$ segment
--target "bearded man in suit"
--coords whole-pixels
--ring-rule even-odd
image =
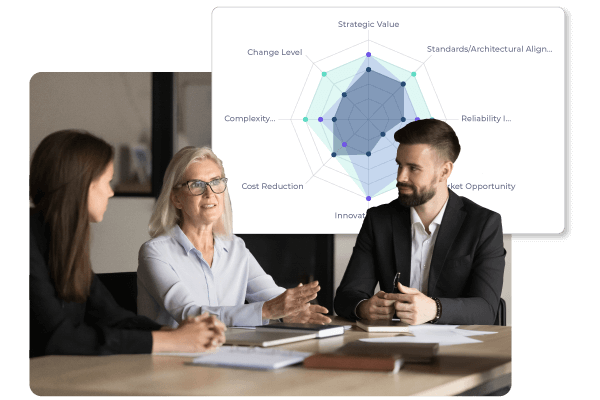
[[[500,215],[454,193],[447,184],[460,150],[459,140],[452,128],[445,122],[433,119],[413,121],[396,132],[394,138],[399,143],[396,160],[398,167],[397,183],[398,198],[390,203],[369,209],[357,239],[350,261],[336,295],[334,306],[338,315],[351,319],[390,319],[395,316],[412,325],[425,323],[450,324],[493,324],[496,318],[502,289],[506,252],[503,246],[502,226]],[[400,272],[400,281],[394,286],[395,276]],[[378,282],[382,291],[373,294]]]

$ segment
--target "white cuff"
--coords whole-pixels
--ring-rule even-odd
[[[369,299],[364,299],[358,302],[356,306],[354,312],[354,316],[355,316],[357,320],[361,320],[361,319],[358,315],[357,313],[358,307],[361,303]]]

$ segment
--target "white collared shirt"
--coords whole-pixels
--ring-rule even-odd
[[[410,207],[411,229],[412,238],[411,249],[411,264],[410,287],[415,288],[427,296],[429,274],[432,255],[439,230],[448,201],[447,200],[438,214],[431,223],[429,227],[430,234],[427,233],[423,224],[419,216],[414,207]]]
[[[414,207],[410,207],[411,229],[412,242],[411,243],[411,266],[410,287],[418,290],[427,296],[428,288],[428,282],[431,259],[438,233],[448,201],[447,199],[442,208],[429,227],[431,234],[427,234],[423,224]],[[367,299],[360,301],[355,308],[354,315],[358,317],[356,313],[358,306]]]
[[[269,320],[262,320],[262,307],[265,302],[283,293],[285,289],[276,285],[271,276],[266,274],[246,247],[243,240],[235,235],[230,242],[215,237],[212,267],[208,265],[200,251],[195,248],[179,226],[175,226],[169,234],[155,238],[142,245],[139,254],[139,263],[137,272],[138,288],[138,314],[146,316],[163,325],[176,327],[189,316],[195,316],[207,311],[215,315],[228,326],[253,326],[267,324]],[[251,304],[243,304],[246,299]]]

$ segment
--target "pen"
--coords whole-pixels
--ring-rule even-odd
[[[399,272],[397,272],[394,278],[393,284],[393,288],[392,293],[400,293],[400,291],[398,289],[397,283],[401,282],[400,281],[400,277],[401,273]]]

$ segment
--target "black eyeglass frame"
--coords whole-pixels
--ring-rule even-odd
[[[227,186],[228,178],[220,178],[214,180],[210,182],[206,182],[199,180],[192,180],[179,184],[174,187],[174,189],[179,188],[184,186],[188,186],[187,187],[191,195],[195,196],[199,196],[204,194],[206,192],[206,188],[208,185],[213,192],[213,193],[218,194],[223,193],[227,188]],[[201,193],[197,194],[194,194],[190,186],[190,183],[194,183],[196,182],[200,182],[205,184],[204,189]],[[220,192],[216,192],[213,187],[212,183],[217,181],[221,181],[225,184],[225,188]]]

